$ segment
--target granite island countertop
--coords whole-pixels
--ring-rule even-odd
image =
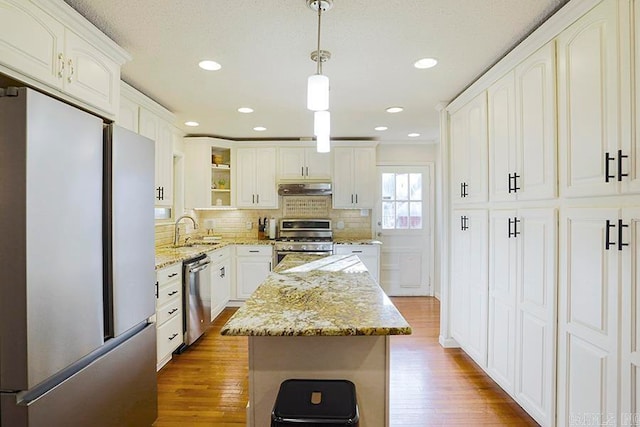
[[[411,328],[381,288],[372,278],[357,256],[351,255],[334,255],[326,257],[303,255],[288,255],[257,289],[245,303],[229,320],[222,329],[222,335],[252,336],[345,336],[368,335],[411,335]]]

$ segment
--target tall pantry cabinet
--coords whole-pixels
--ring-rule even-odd
[[[450,334],[468,354],[541,425],[636,425],[640,408],[640,315],[639,262],[640,237],[640,0],[575,0],[568,5],[583,10],[563,24],[553,23],[545,45],[534,32],[529,55],[510,69],[504,66],[489,71],[483,83],[449,105],[451,187]],[[460,112],[468,110],[486,96],[486,116],[488,197],[465,201],[464,168],[470,160],[460,152],[460,140],[469,131]],[[487,241],[472,247],[462,229],[468,224],[471,212],[486,212]],[[476,318],[482,326],[475,338],[471,338],[469,300],[480,299],[487,317]],[[486,292],[479,293],[468,285],[468,277],[483,278],[487,272]],[[478,252],[487,258],[486,265],[474,261]],[[483,126],[477,126],[476,140],[484,138]],[[487,353],[479,352],[483,338]],[[467,256],[467,266],[457,258]],[[481,163],[484,157],[476,155],[475,161]],[[483,142],[476,153],[485,149]]]

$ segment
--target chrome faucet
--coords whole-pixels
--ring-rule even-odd
[[[183,215],[176,220],[174,228],[174,246],[177,246],[179,243],[180,233],[179,228],[179,224],[182,219],[189,219],[193,222],[194,226],[194,230],[198,228],[198,225],[196,221],[192,216],[188,215]]]

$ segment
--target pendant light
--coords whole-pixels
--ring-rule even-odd
[[[307,84],[307,108],[314,112],[314,133],[317,143],[317,152],[326,153],[330,151],[330,125],[329,100],[329,78],[322,74],[322,63],[328,61],[331,56],[330,51],[320,50],[321,20],[322,12],[326,12],[333,7],[333,0],[307,0],[307,6],[318,13],[317,48],[310,55],[312,60],[316,62],[316,74],[309,76]]]
[[[331,53],[320,49],[321,21],[322,12],[330,9],[333,5],[332,1],[328,0],[307,0],[307,6],[318,13],[317,48],[311,54],[311,59],[316,62],[316,74],[309,76],[307,84],[307,109],[314,111],[321,111],[329,109],[329,78],[322,74],[322,63],[330,59]]]

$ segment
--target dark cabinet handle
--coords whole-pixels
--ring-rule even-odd
[[[615,245],[615,242],[611,242],[610,239],[610,229],[616,226],[614,225],[616,224],[612,224],[610,220],[606,220],[605,241],[605,250],[609,250],[611,245]]]
[[[156,188],[157,194],[156,199],[159,200],[163,200],[164,198],[164,188],[161,186]]]
[[[351,202],[353,205],[354,201],[354,196],[355,195],[351,194]]]
[[[363,251],[361,250],[352,250],[352,253],[363,253]]]
[[[176,333],[174,333],[171,337],[167,338],[171,341],[177,337],[179,335]]]
[[[159,296],[159,283],[157,280],[155,283],[155,297],[158,298]]]
[[[252,204],[255,204],[255,194],[252,194]]]
[[[304,176],[304,166],[301,166],[301,176]]]
[[[308,168],[309,170],[308,166],[306,167],[305,168],[307,178],[309,175],[309,173]]]
[[[170,278],[174,277],[178,275],[178,273],[173,273],[169,275],[168,274],[168,278]]]
[[[468,186],[469,185],[465,182],[461,182],[460,187],[460,197],[463,198],[467,197],[468,195],[468,190],[467,192]]]
[[[622,150],[618,150],[617,169],[618,167],[618,181],[622,181],[622,177],[627,177],[629,173],[622,173],[622,158],[626,158],[630,157],[628,155],[624,155],[622,154]]]
[[[256,197],[256,204],[259,204],[259,194],[257,194]]]
[[[520,174],[519,176],[515,171],[513,174],[509,174],[508,177],[508,192],[511,193],[517,193],[520,188],[518,185],[518,178],[520,178]]]
[[[358,204],[358,194],[355,194],[355,203]]]
[[[623,232],[623,228],[627,228],[630,226],[626,224],[623,224],[623,222],[620,218],[618,221],[618,251],[622,251],[624,246],[629,246],[629,243],[623,243],[623,235],[622,237]]]
[[[515,239],[520,233],[520,231],[518,231],[518,224],[522,221],[516,217],[512,218],[514,219],[509,218],[508,221],[508,238],[514,237]],[[513,232],[512,229],[512,225],[513,227]]]
[[[464,216],[461,216],[461,231],[464,231],[468,230],[468,217]]]
[[[174,291],[173,291],[169,293],[168,292],[168,296],[172,296],[178,293],[178,291],[176,290]]]
[[[272,271],[272,262],[269,262],[269,271]]]
[[[610,169],[609,165],[610,161],[615,160],[615,157],[611,156],[610,156],[609,152],[605,152],[605,182],[609,183],[610,179],[616,178],[615,177],[615,175],[610,175]]]
[[[250,253],[259,253],[259,250],[249,250]]]
[[[170,315],[176,312],[177,310],[178,312],[178,308],[174,308],[167,313]]]
[[[220,278],[224,278],[226,274],[225,271],[225,267],[221,267],[220,270]]]

